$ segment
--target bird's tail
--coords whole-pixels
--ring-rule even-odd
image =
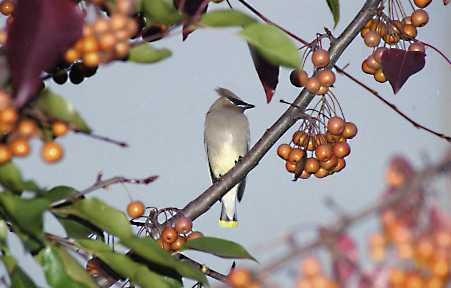
[[[237,227],[238,224],[236,206],[236,193],[237,187],[234,187],[222,197],[221,201],[222,205],[221,213],[219,222],[219,226],[222,228],[233,228]]]

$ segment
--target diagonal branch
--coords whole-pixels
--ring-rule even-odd
[[[193,220],[205,213],[230,189],[239,182],[253,169],[257,166],[259,162],[276,142],[291,127],[296,123],[299,113],[303,111],[313,99],[315,95],[303,89],[297,98],[293,102],[294,105],[289,107],[283,114],[264,134],[236,166],[227,173],[218,181],[189,203],[179,212]],[[346,48],[358,34],[367,21],[376,13],[377,7],[381,0],[367,0],[357,15],[338,38],[332,44],[329,50],[330,60],[329,68],[333,67]]]

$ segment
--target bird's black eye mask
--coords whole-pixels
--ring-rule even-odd
[[[239,99],[231,97],[227,97],[227,99],[228,99],[237,106],[244,109],[250,109],[255,107],[254,105],[247,103]]]

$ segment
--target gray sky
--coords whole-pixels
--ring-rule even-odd
[[[245,42],[238,37],[236,29],[219,30],[207,29],[192,33],[186,42],[182,42],[179,36],[158,42],[156,46],[169,48],[175,53],[172,58],[154,65],[139,65],[119,63],[100,68],[96,75],[77,86],[70,84],[60,86],[50,82],[50,87],[74,103],[95,132],[128,142],[131,148],[123,149],[79,135],[70,135],[61,140],[66,150],[65,160],[61,164],[49,166],[38,159],[39,142],[33,144],[34,155],[18,162],[26,176],[36,179],[44,186],[68,185],[82,189],[92,184],[98,172],[103,171],[105,178],[118,175],[140,178],[155,174],[161,177],[150,186],[126,186],[133,198],[142,200],[146,205],[162,207],[173,206],[180,208],[211,185],[202,139],[204,115],[216,97],[214,90],[218,85],[229,88],[256,107],[247,113],[250,120],[252,145],[287,107],[278,103],[278,99],[293,100],[299,90],[288,83],[289,70],[281,69],[278,89],[271,104],[267,105]],[[404,153],[417,165],[424,163],[423,155],[432,160],[437,159],[450,145],[443,141],[416,129],[359,87],[338,75],[335,91],[348,119],[358,125],[360,134],[350,142],[352,151],[344,171],[324,179],[311,179],[294,182],[285,170],[283,161],[276,156],[273,148],[249,175],[244,198],[238,209],[240,224],[235,230],[222,230],[217,225],[221,205],[217,205],[195,222],[194,227],[207,235],[227,238],[238,242],[249,248],[262,263],[278,253],[274,251],[257,251],[253,248],[276,237],[295,225],[304,223],[310,228],[299,234],[300,241],[310,234],[315,225],[333,220],[337,216],[323,205],[324,196],[332,197],[346,210],[355,211],[376,199],[384,189],[383,171],[389,157],[396,153]],[[342,66],[350,63],[348,70],[398,106],[403,111],[429,127],[451,134],[448,112],[450,105],[449,67],[437,54],[427,49],[427,65],[421,73],[412,77],[395,97],[388,84],[380,84],[360,71],[360,63],[371,52],[358,37],[338,62]],[[249,1],[267,16],[309,41],[326,26],[331,28],[333,24],[325,1]],[[427,10],[431,16],[430,23],[419,31],[419,39],[433,44],[449,55],[451,46],[449,36],[450,18],[441,1],[434,1]],[[117,185],[110,190],[93,193],[119,209],[125,209],[129,197],[123,186]],[[362,1],[342,1],[342,19],[334,32],[337,36],[359,9]],[[200,260],[223,273],[232,262],[199,255]],[[376,228],[375,221],[353,228],[353,235],[361,240]],[[30,259],[21,257],[21,262],[28,267],[39,283],[43,285],[43,279]],[[53,220],[45,224],[50,231],[60,231]],[[289,131],[277,144],[289,142],[293,130]],[[258,265],[244,261],[239,263],[257,268]],[[243,8],[235,1],[230,1],[238,8]],[[361,243],[362,252],[366,243]]]

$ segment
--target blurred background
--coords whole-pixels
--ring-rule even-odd
[[[142,200],[147,206],[180,208],[210,186],[210,180],[203,142],[203,129],[205,113],[216,98],[214,89],[219,86],[227,87],[257,107],[247,112],[251,127],[252,145],[265,132],[287,107],[279,102],[280,98],[291,102],[300,91],[289,83],[289,70],[281,69],[278,88],[271,104],[266,104],[264,93],[255,71],[246,43],[238,35],[236,29],[202,29],[191,34],[187,41],[181,42],[181,34],[159,42],[155,46],[171,48],[174,55],[161,63],[150,65],[116,63],[99,68],[97,74],[79,85],[67,84],[59,86],[49,80],[48,86],[71,101],[97,133],[128,142],[131,147],[125,149],[72,133],[60,140],[66,151],[64,162],[51,166],[44,164],[37,153],[26,159],[17,161],[26,177],[35,179],[43,186],[69,185],[81,190],[91,185],[101,170],[105,179],[117,175],[133,178],[140,178],[156,174],[161,178],[149,186],[118,185],[91,194],[124,211],[130,198]],[[418,167],[440,158],[450,147],[449,143],[415,128],[374,97],[347,79],[337,74],[335,93],[338,97],[348,120],[358,124],[359,134],[350,142],[352,151],[347,160],[347,167],[341,173],[322,179],[315,178],[294,182],[285,170],[283,161],[276,156],[274,147],[248,176],[244,197],[238,208],[240,223],[237,229],[223,230],[217,226],[221,205],[216,205],[194,223],[194,229],[202,231],[206,235],[226,238],[242,244],[262,263],[284,252],[278,247],[260,250],[258,246],[269,242],[295,226],[303,225],[298,239],[302,241],[315,234],[316,226],[336,220],[337,215],[323,204],[325,197],[332,197],[344,211],[356,211],[377,199],[384,190],[384,169],[391,155],[402,153]],[[347,71],[377,90],[406,113],[422,124],[451,135],[449,66],[431,49],[427,50],[426,67],[419,74],[412,76],[398,94],[394,96],[389,84],[379,84],[360,70],[361,63],[371,52],[358,36],[337,63],[341,66],[349,64]],[[325,1],[255,1],[248,1],[272,20],[305,39],[310,40],[325,27],[333,28],[333,21]],[[427,9],[430,15],[430,23],[420,30],[418,38],[441,49],[446,55],[450,55],[451,47],[449,8],[436,0]],[[376,220],[372,219],[354,227],[350,232],[359,242],[360,257],[366,257],[366,237],[377,228]],[[337,36],[357,13],[364,1],[341,1],[341,21],[332,32]],[[15,245],[15,253],[40,286],[45,286],[45,280],[31,257],[21,255],[22,248]],[[194,253],[194,259],[226,274],[232,262]],[[62,228],[48,216],[46,230],[62,233]],[[262,265],[240,260],[237,264],[257,269]],[[281,271],[279,279],[285,279],[287,274],[297,270],[297,261],[291,270]],[[277,144],[289,142],[293,131],[282,138]],[[235,9],[244,9],[237,1],[230,0]],[[450,205],[450,196],[442,195],[445,205]],[[225,2],[210,8],[226,8]],[[36,140],[32,149],[41,149]]]

